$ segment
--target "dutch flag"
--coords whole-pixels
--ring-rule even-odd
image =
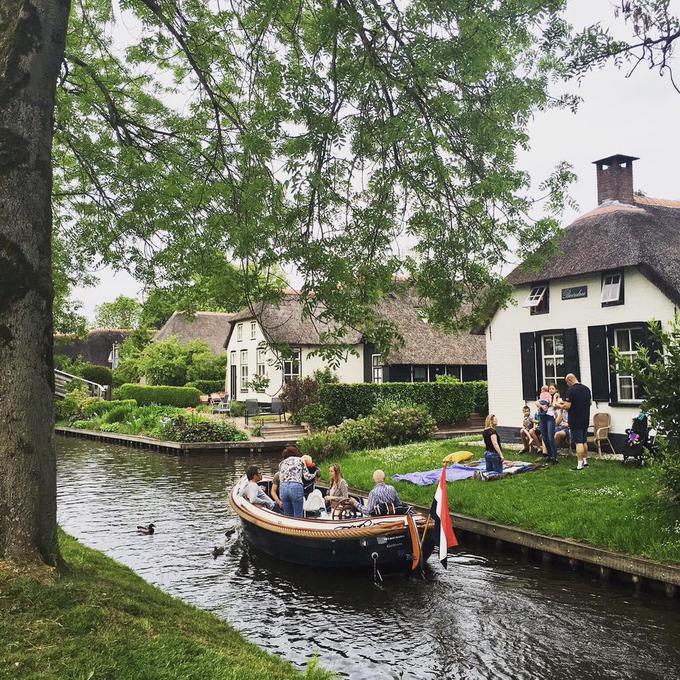
[[[442,469],[442,475],[436,491],[430,511],[430,515],[434,518],[435,523],[434,534],[434,544],[439,546],[439,558],[444,567],[447,568],[447,554],[449,548],[457,546],[458,542],[454,533],[449,512],[446,491],[446,465]]]

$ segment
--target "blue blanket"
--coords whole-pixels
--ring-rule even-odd
[[[406,481],[421,486],[426,486],[438,483],[441,476],[441,468],[420,472],[407,473],[402,475],[398,474],[393,475],[392,479],[396,481]],[[458,463],[451,465],[447,467],[446,476],[447,482],[466,480],[472,478],[476,471],[486,471],[486,467],[483,461],[478,461],[479,465],[466,465]],[[520,461],[513,461],[512,465],[504,467],[504,472],[513,474],[535,470],[536,466]]]

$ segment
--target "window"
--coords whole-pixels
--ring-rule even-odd
[[[248,381],[248,350],[241,350],[240,355],[240,375],[241,379],[240,384],[240,392],[248,392],[248,387],[247,385]]]
[[[620,271],[613,273],[605,273],[602,277],[602,293],[601,300],[602,306],[610,306],[623,304],[623,275]]]
[[[383,383],[383,371],[382,358],[380,354],[372,354],[372,370],[373,382],[379,384]]]
[[[562,387],[564,383],[565,373],[564,338],[561,333],[543,335],[541,339],[543,375],[543,384],[549,385],[553,384]]]
[[[548,313],[549,309],[549,288],[547,284],[537,284],[532,287],[529,295],[522,306],[530,309],[530,314],[541,314]]]
[[[625,328],[614,330],[614,344],[618,349],[622,356],[628,358],[635,356],[637,352],[638,345],[643,342],[643,332],[641,328]],[[616,379],[616,386],[619,401],[636,401],[638,402],[642,400],[642,394],[640,386],[634,379],[632,375],[619,373],[617,366]]]
[[[250,339],[252,340],[256,339],[256,323],[257,322],[253,321],[250,324]]]
[[[240,324],[237,324],[236,328],[237,342],[241,342],[243,338],[243,323],[239,323]]]
[[[237,360],[237,352],[235,351],[231,351],[230,356],[230,363],[232,366],[236,366]]]
[[[425,364],[424,366],[413,366],[413,370],[412,375],[413,377],[412,382],[424,382],[428,381],[428,368]]]
[[[289,356],[283,360],[283,371],[284,383],[289,382],[292,378],[296,378],[300,376],[300,348],[291,350]]]
[[[266,376],[266,350],[264,349],[258,348],[257,353],[257,361],[256,374],[259,376]],[[263,388],[260,392],[264,392]]]

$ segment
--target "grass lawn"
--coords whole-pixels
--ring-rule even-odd
[[[522,474],[493,482],[468,480],[448,483],[449,509],[454,512],[559,537],[568,537],[604,548],[641,556],[667,563],[680,563],[680,506],[672,504],[663,496],[657,494],[660,487],[658,468],[625,466],[620,462],[589,458],[590,469],[575,473],[576,457],[561,458],[559,465],[544,470]],[[483,455],[483,449],[451,441],[418,443],[375,450],[354,452],[337,459],[325,461],[323,472],[327,479],[327,463],[338,462],[349,485],[363,489],[373,488],[372,473],[377,468],[383,468],[388,475],[439,468],[445,454],[459,450],[471,451],[477,457]],[[436,486],[420,487],[404,482],[393,482],[403,500],[430,506]],[[507,451],[505,457],[533,461],[535,457]]]
[[[311,664],[305,676],[286,662],[245,641],[231,626],[208,613],[186,604],[158,590],[128,569],[98,552],[82,546],[74,539],[61,533],[60,544],[69,569],[61,574],[47,569],[32,575],[17,575],[6,563],[0,562],[0,679],[15,680],[33,678],[43,680],[207,680],[247,680],[308,678],[323,680],[334,676]]]

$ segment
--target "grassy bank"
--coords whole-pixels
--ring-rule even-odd
[[[574,472],[576,458],[562,458],[559,465],[545,470],[523,474],[493,482],[463,481],[447,484],[450,511],[526,529],[553,536],[571,538],[605,548],[645,557],[667,563],[680,563],[680,506],[672,504],[658,493],[660,486],[658,469],[623,466],[621,462],[590,459],[590,468],[582,472]],[[444,455],[453,451],[468,450],[480,457],[483,453],[482,448],[446,441],[419,443],[377,450],[356,452],[326,462],[339,462],[350,485],[364,489],[373,488],[372,473],[376,468],[383,468],[388,475],[439,468]],[[435,487],[420,487],[404,482],[395,482],[395,486],[404,500],[430,506]],[[507,452],[506,457],[520,459],[520,455]]]
[[[308,678],[326,680],[332,675],[312,666],[304,676],[286,662],[266,653],[243,639],[232,627],[212,615],[173,598],[147,583],[124,566],[62,534],[59,541],[69,570],[61,574],[48,571],[31,576],[19,576],[0,561],[0,679],[79,680],[99,679],[152,680],[247,680]]]

